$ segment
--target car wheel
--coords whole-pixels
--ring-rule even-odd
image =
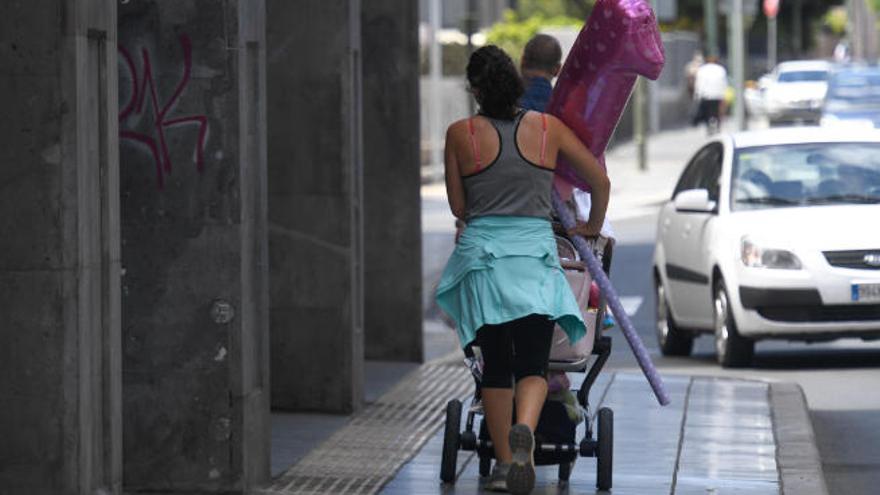
[[[689,356],[692,350],[694,337],[693,334],[683,331],[677,327],[670,312],[665,289],[659,277],[655,277],[655,325],[658,342],[662,354],[668,356]]]
[[[743,367],[751,364],[754,353],[754,341],[740,335],[737,329],[734,317],[730,309],[729,298],[724,282],[720,280],[715,284],[714,297],[714,325],[716,356],[718,363],[725,367]]]

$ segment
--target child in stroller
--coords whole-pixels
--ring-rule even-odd
[[[601,408],[594,416],[588,405],[589,392],[611,352],[611,338],[602,335],[605,301],[601,293],[597,296],[589,272],[561,225],[554,224],[560,262],[580,306],[587,326],[587,335],[574,345],[570,344],[564,332],[558,326],[554,334],[548,373],[549,393],[536,428],[534,459],[536,465],[558,465],[559,481],[567,482],[577,456],[597,458],[596,486],[602,490],[609,490],[612,484],[613,412],[607,408]],[[440,477],[443,482],[454,483],[457,469],[458,450],[477,451],[480,475],[484,477],[489,475],[495,454],[484,419],[480,421],[479,430],[475,432],[475,418],[483,414],[481,402],[481,369],[479,349],[472,345],[465,349],[466,361],[475,379],[475,392],[468,408],[464,431],[460,431],[463,406],[461,401],[454,399],[447,404]],[[607,274],[610,268],[614,240],[601,236],[593,242],[594,252]],[[578,390],[571,390],[566,372],[587,373]],[[580,442],[576,442],[576,429],[579,421],[584,421],[585,433]]]

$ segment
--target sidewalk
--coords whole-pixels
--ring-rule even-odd
[[[673,403],[666,407],[659,407],[642,375],[617,372],[598,382],[591,398],[595,408],[612,407],[615,416],[614,481],[611,492],[618,495],[675,494],[781,494],[818,495],[826,493],[817,451],[812,442],[812,431],[799,387],[789,385],[740,380],[670,376],[664,377]],[[380,493],[391,495],[406,494],[481,494],[477,458],[470,453],[460,452],[457,484],[453,486],[442,486],[438,480],[443,432],[433,437],[414,459],[402,468],[397,475]],[[558,481],[556,466],[538,467],[535,494],[575,493],[582,494],[598,493],[595,487],[595,459],[579,458],[567,485]]]
[[[721,378],[666,375],[664,379],[672,402],[668,407],[659,406],[641,374],[617,372],[601,374],[591,393],[590,402],[593,411],[609,406],[614,412],[613,494],[754,494],[827,495],[824,479],[803,394],[797,385]],[[258,495],[305,494],[481,494],[477,460],[472,453],[459,451],[457,484],[444,486],[439,480],[439,474],[445,404],[450,398],[468,399],[472,391],[472,380],[458,356],[453,354],[414,370],[264,490]],[[535,494],[568,493],[595,494],[595,459],[579,458],[567,485],[558,483],[556,466],[539,467]],[[574,384],[584,375],[572,374]]]

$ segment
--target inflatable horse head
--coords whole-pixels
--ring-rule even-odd
[[[582,29],[565,62],[547,108],[548,113],[555,115],[568,125],[595,156],[604,163],[603,154],[639,75],[656,81],[666,60],[657,22],[647,0],[598,0],[587,22]],[[557,170],[557,177],[581,189],[590,190],[569,165],[562,160]]]

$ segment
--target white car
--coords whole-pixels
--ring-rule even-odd
[[[825,61],[817,60],[815,61],[793,61],[780,63],[770,75],[763,89],[764,109],[771,125],[794,122],[818,124],[821,114],[821,108],[827,91],[830,72],[832,65]]]
[[[718,361],[724,366],[746,366],[752,361],[755,341],[766,338],[818,341],[847,337],[880,338],[880,131],[850,129],[838,131],[815,127],[772,129],[717,137],[700,149],[686,166],[670,199],[660,210],[654,259],[657,338],[664,355],[689,355],[695,337],[701,333],[714,333]]]

